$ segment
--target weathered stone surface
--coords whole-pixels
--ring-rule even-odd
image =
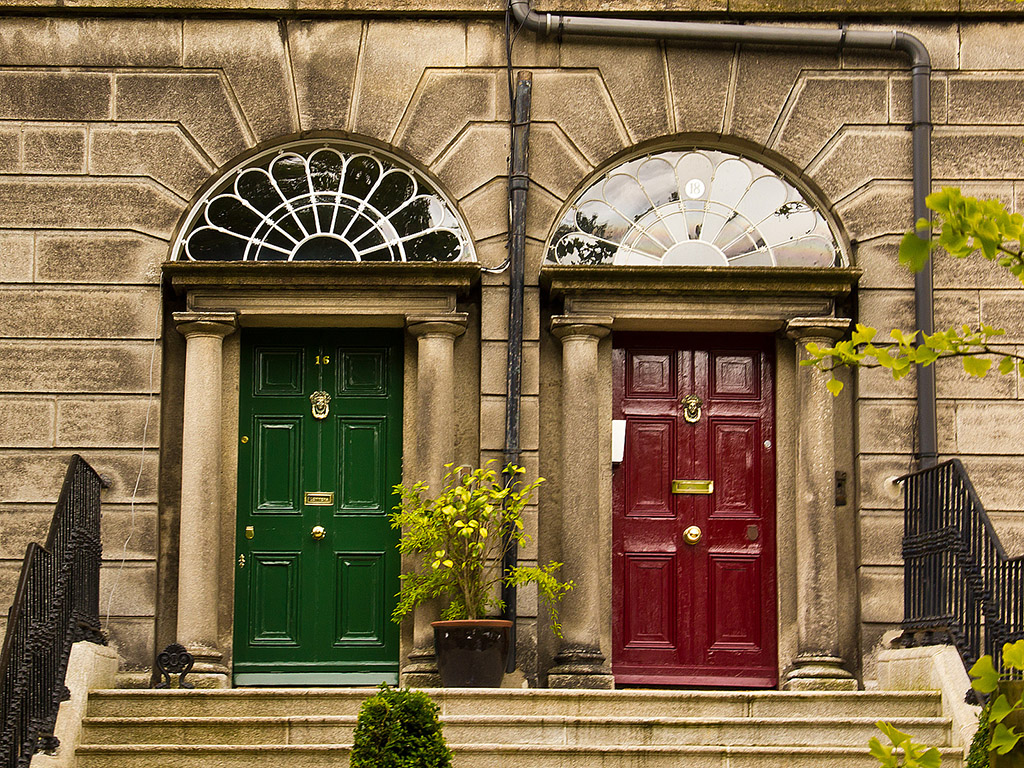
[[[487,395],[504,396],[507,390],[507,343],[503,341],[486,341],[481,344],[481,393]],[[522,394],[539,395],[539,344],[535,342],[525,342],[523,348]]]
[[[58,498],[70,454],[65,450],[55,452],[2,450],[0,454],[0,504],[54,504]],[[110,481],[110,487],[103,492],[102,503],[130,503],[141,465],[143,469],[138,492],[135,498],[136,503],[156,503],[157,456],[152,451],[143,456],[138,451],[89,451],[81,451],[82,457],[102,476]]]
[[[935,289],[1021,289],[1020,280],[1006,270],[996,267],[977,252],[965,258],[955,258],[939,256],[933,260],[933,279]]]
[[[0,118],[34,120],[104,120],[110,118],[112,76],[101,73],[18,70],[0,71]]]
[[[21,447],[26,448],[54,446],[55,403],[53,397],[28,397],[4,395],[0,397],[0,447]]]
[[[625,4],[618,10],[619,14],[647,10],[658,13],[673,12],[725,12],[730,4],[727,0],[665,0],[646,9],[636,6]],[[536,5],[537,10],[555,12],[570,12],[593,13],[600,10],[612,10],[608,7],[593,3],[593,0],[567,0],[564,4],[550,0],[541,0]]]
[[[986,20],[982,22],[960,24],[961,56],[960,68],[964,70],[1017,70],[1024,69],[1024,63],[1020,55],[1020,44],[1024,34],[1024,24],[1018,21],[1001,23],[994,20]]]
[[[191,199],[195,192],[216,170],[198,151],[177,126],[156,125],[127,128],[95,127],[91,129],[89,164],[91,173],[107,175],[138,175],[152,178],[168,187],[186,200]]]
[[[33,278],[35,257],[34,252],[34,238],[32,234],[14,231],[0,232],[0,283],[32,282]]]
[[[886,124],[888,117],[888,82],[885,76],[863,74],[854,76],[846,75],[806,75],[799,80],[784,112],[773,148],[798,165],[805,166],[844,124]]]
[[[490,182],[508,174],[507,160],[509,151],[509,128],[503,124],[469,124],[441,156],[432,168],[444,186],[444,191],[458,200]]]
[[[1019,341],[1024,339],[1024,314],[1021,310],[1023,296],[1020,288],[1009,291],[980,291],[981,301],[981,322],[1006,330],[1006,335],[1000,338],[999,342]]]
[[[854,259],[855,265],[864,270],[858,285],[860,289],[912,289],[914,282],[913,273],[898,264],[898,255],[900,236],[890,235],[856,243]]]
[[[562,42],[560,65],[564,68],[597,68],[629,135],[632,143],[637,143],[672,132],[672,119],[669,112],[668,90],[666,86],[666,62],[660,46],[655,41],[580,39],[571,37]],[[668,66],[672,71],[676,69],[670,52]]]
[[[0,172],[7,173],[14,173],[19,171],[21,167],[21,131],[13,128],[0,129]]]
[[[580,186],[593,169],[585,156],[576,149],[557,125],[549,123],[535,124],[531,127],[530,144],[530,175],[532,180],[561,200],[567,199],[572,192]]]
[[[23,287],[0,289],[0,302],[5,307],[0,317],[0,335],[10,338],[152,338],[158,330],[161,307],[159,292],[155,289],[147,288],[116,289],[100,288],[50,289],[52,288]]]
[[[674,127],[675,132],[720,134],[724,129],[731,74],[738,61],[733,47],[723,48],[703,48],[671,46],[666,49]]]
[[[864,240],[891,234],[902,234],[913,225],[912,188],[910,182],[882,181],[875,181],[837,204],[836,211],[849,236],[854,240]]]
[[[1024,161],[1024,130],[1017,128],[1007,129],[991,128],[961,128],[937,128],[932,139],[934,176],[938,178],[971,178],[1012,179],[1018,177]]]
[[[562,200],[552,195],[541,187],[534,186],[529,190],[528,195],[526,223],[527,236],[540,241],[546,240],[552,229],[553,222],[557,221],[557,217],[563,204]]]
[[[864,566],[859,570],[859,581],[861,609],[861,620],[866,623],[900,623],[903,618],[903,569],[898,567]]]
[[[486,396],[481,398],[480,422],[480,442],[481,450],[499,450],[504,447],[505,433],[505,397]],[[522,417],[520,444],[523,450],[538,450],[538,398],[524,395],[521,402],[521,419]]]
[[[16,561],[24,556],[27,545],[32,542],[43,543],[47,537],[49,525],[53,515],[53,509],[34,505],[0,510],[0,524],[3,528],[4,536],[0,537],[0,560]],[[10,596],[6,596],[9,605]]]
[[[902,513],[881,513],[865,514],[860,517],[860,541],[861,563],[865,565],[902,566],[902,540],[904,524]]]
[[[0,344],[0,390],[20,392],[100,393],[113,392],[130,392],[145,393],[149,391],[149,376],[152,342],[116,342],[76,341],[58,345],[48,341],[20,341],[2,340]],[[155,363],[159,366],[159,352]]]
[[[359,66],[353,111],[352,130],[390,143],[426,68],[463,66],[466,59],[465,24],[451,21],[422,22],[404,21],[374,21],[367,23]]]
[[[39,179],[28,177],[0,177],[0,227],[15,228],[103,228],[139,231],[168,239],[184,209],[182,202],[150,182],[119,179]]]
[[[963,463],[984,507],[988,510],[1006,510],[1019,512],[1022,508],[1021,500],[1024,496],[1024,458],[1017,456],[964,456]]]
[[[496,179],[473,192],[458,202],[467,221],[467,225],[474,240],[482,240],[506,232],[508,225],[507,220],[508,200],[506,179]]]
[[[156,589],[156,564],[149,562],[111,560],[109,554],[105,560],[105,567],[101,568],[100,577],[100,595],[101,613],[113,616],[151,616],[155,615]]]
[[[914,401],[880,401],[861,399],[856,406],[858,418],[858,448],[862,455],[867,453],[888,454],[898,453],[909,454],[915,450],[917,409]],[[937,408],[939,450],[943,453],[955,453],[957,449],[956,437],[957,433],[954,422],[954,407],[948,403],[940,403]]]
[[[955,69],[959,67],[959,38],[957,25],[943,21],[931,22],[904,23],[899,19],[888,18],[878,23],[851,23],[848,27],[852,30],[877,31],[887,32],[894,30],[910,33],[919,39],[928,49],[933,70]],[[897,51],[886,51],[880,52],[860,50],[847,47],[843,52],[843,69],[861,68],[874,69],[890,68],[907,69],[908,61],[904,53]],[[955,4],[956,0],[952,0],[951,4]]]
[[[506,67],[505,31],[502,23],[486,21],[468,21],[466,27],[467,65],[473,67]],[[526,32],[517,35],[513,48],[513,64],[515,68],[525,67],[536,68],[547,67],[554,68],[559,66],[559,46],[554,38],[546,38]]]
[[[8,17],[0,21],[0,65],[81,67],[88,66],[117,67],[138,66],[147,67],[178,66],[181,62],[181,21],[169,19],[111,18],[80,17],[30,18]]]
[[[102,514],[102,548],[108,559],[151,560],[155,557],[157,534],[157,511],[155,505],[135,505],[134,513],[129,505],[108,504],[104,499]],[[0,512],[0,523],[5,534],[0,539],[0,559],[17,559],[22,557],[28,542],[44,543],[54,511],[53,505],[25,504],[3,508]]]
[[[167,256],[168,247],[166,241],[131,232],[116,233],[83,231],[67,233],[40,233],[36,239],[36,280],[41,282],[130,284],[154,283],[159,281],[159,265]],[[0,264],[3,263],[4,240],[0,237]]]
[[[104,631],[109,635],[109,644],[117,649],[118,655],[127,670],[151,670],[158,650],[154,645],[154,619],[148,616],[136,618],[111,616],[108,620],[104,611]]]
[[[219,167],[251,145],[252,138],[241,116],[241,112],[222,75],[208,72],[121,73],[116,76],[116,115],[119,120],[178,122]]]
[[[593,165],[599,164],[631,143],[629,134],[616,111],[614,103],[599,73],[595,71],[537,72],[534,76],[532,119],[558,123],[574,146]]]
[[[859,304],[858,321],[866,325],[877,328],[882,336],[887,336],[889,328],[911,329],[914,325],[914,296],[912,291],[890,291],[866,290],[859,293]]]
[[[725,133],[751,140],[762,145],[767,144],[798,78],[803,70],[830,69],[838,67],[838,56],[834,54],[795,55],[794,51],[746,47],[741,47],[735,86],[733,93],[734,105],[726,123]]]
[[[496,72],[475,70],[432,70],[425,73],[396,132],[394,143],[425,163],[432,162],[470,122],[482,122],[495,120],[499,80]],[[495,154],[498,148],[492,147],[486,152]]]
[[[891,74],[889,80],[889,122],[907,124],[912,123],[911,79],[909,75]],[[938,125],[947,121],[948,109],[948,79],[942,74],[938,74],[933,71],[931,82],[931,117],[933,124]]]
[[[967,454],[1012,454],[1018,452],[1020,445],[1020,437],[1024,432],[1024,402],[1020,401],[1002,402],[959,403],[956,408],[956,430],[958,445],[961,452]]]
[[[1024,98],[1024,77],[1018,74],[988,73],[982,74],[967,73],[949,75],[949,123],[968,125],[982,125],[986,124],[1019,125],[1020,121],[1019,105]]]
[[[359,54],[362,22],[357,20],[326,20],[322,21],[288,21],[287,26],[290,56],[301,130],[340,129],[349,127],[350,111]]]
[[[879,126],[871,127],[842,128],[807,169],[807,173],[821,188],[831,201],[839,200],[877,178],[894,179],[912,179],[911,135],[903,129]]]
[[[859,369],[856,373],[858,385],[858,392],[861,397],[874,398],[894,398],[903,399],[916,397],[916,373],[912,370],[906,377],[894,381],[890,371],[878,368]]]
[[[283,24],[275,21],[186,19],[183,24],[183,66],[188,67],[219,68],[223,70],[251,129],[258,141],[268,140],[299,130],[299,124],[293,87],[285,50]]]
[[[1003,376],[991,375],[981,378],[970,376],[964,371],[961,361],[956,359],[941,360],[936,363],[936,381],[937,395],[939,399],[1002,399],[1016,397],[1017,391],[1016,382],[1012,376]]]
[[[484,286],[488,298],[483,304],[481,315],[481,339],[485,341],[500,341],[508,338],[508,291],[505,285]],[[525,341],[538,341],[540,332],[540,324],[539,290],[534,287],[527,287],[524,292],[524,325],[523,336]]]
[[[56,445],[61,446],[101,448],[157,447],[159,442],[160,401],[157,393],[153,398],[145,397],[112,400],[108,398],[58,398],[56,416]],[[155,381],[155,387],[159,388],[159,381]]]
[[[24,130],[23,140],[24,153],[23,170],[32,173],[66,173],[73,174],[85,172],[85,157],[86,129],[79,127],[31,127]]]
[[[1000,512],[990,513],[990,518],[996,530],[998,537],[1009,557],[1018,557],[1024,554],[1024,514],[1018,510],[1010,512]]]

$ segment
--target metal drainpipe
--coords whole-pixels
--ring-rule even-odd
[[[803,48],[853,49],[901,52],[909,56],[912,81],[913,220],[931,219],[924,201],[931,188],[930,56],[924,44],[911,34],[899,31],[875,31],[840,29],[814,29],[752,26],[736,24],[584,17],[537,12],[530,9],[528,0],[509,0],[513,16],[518,24],[543,35],[571,35],[668,40],[691,43],[751,44]],[[935,374],[933,366],[917,369],[918,460],[921,468],[933,467],[937,461],[937,432]],[[930,261],[926,268],[915,275],[915,317],[917,328],[926,333],[934,331],[933,311],[932,266]]]

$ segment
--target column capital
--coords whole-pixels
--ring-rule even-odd
[[[848,330],[852,321],[848,318],[824,316],[820,317],[800,317],[789,320],[786,325],[787,337],[797,341],[809,341],[815,339],[822,339],[832,341],[840,339]]]
[[[456,338],[465,332],[468,319],[468,313],[450,313],[431,315],[411,315],[406,317],[406,329],[412,336],[448,335]]]
[[[590,336],[598,340],[607,336],[610,332],[614,318],[610,316],[586,315],[561,315],[551,318],[551,332],[558,338],[563,340],[568,337],[575,336]]]
[[[195,336],[214,336],[222,338],[234,332],[237,327],[237,314],[232,312],[175,312],[172,316],[176,328],[186,339]]]

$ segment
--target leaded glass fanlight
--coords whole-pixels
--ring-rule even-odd
[[[176,260],[207,261],[342,261],[357,262],[476,261],[465,227],[452,206],[419,172],[386,153],[361,147],[308,142],[280,148],[258,155],[228,174],[200,200],[182,229],[173,253]]]
[[[845,258],[825,217],[791,184],[755,160],[715,150],[664,151],[632,160],[610,170],[583,192],[567,210],[551,240],[546,259],[547,263],[595,265],[650,265],[791,266],[824,267],[846,265]]]

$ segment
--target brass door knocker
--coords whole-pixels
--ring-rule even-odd
[[[694,394],[685,396],[682,400],[684,407],[683,417],[686,422],[691,423],[695,423],[699,421],[701,417],[701,413],[702,401],[700,397]]]
[[[315,419],[322,420],[328,417],[329,409],[329,404],[331,400],[331,396],[325,391],[315,391],[310,395],[310,399],[312,406],[312,414]]]

